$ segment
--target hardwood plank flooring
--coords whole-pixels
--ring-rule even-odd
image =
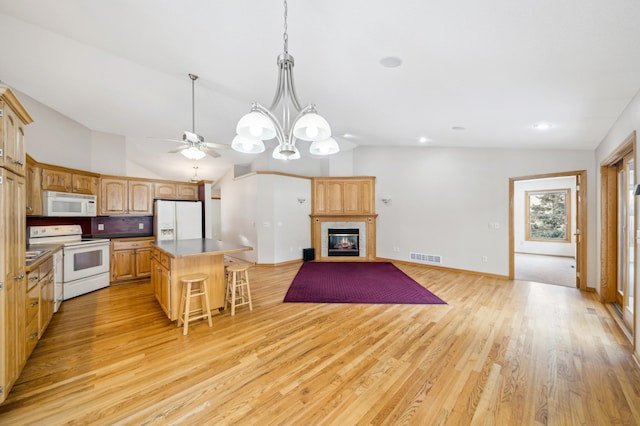
[[[192,324],[187,337],[166,317],[155,300],[149,282],[118,285],[64,302],[37,346],[10,395],[0,409],[0,425],[115,424],[298,424],[418,424],[441,425],[493,424],[578,425],[640,425],[640,370],[632,359],[630,345],[596,295],[565,287],[497,279],[406,264],[397,266],[446,301],[447,305],[282,304],[285,294],[300,264],[272,267],[259,266],[250,269],[254,311],[241,306],[233,318],[226,312],[214,316],[212,329],[204,321]]]

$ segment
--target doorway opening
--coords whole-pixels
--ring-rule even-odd
[[[635,316],[634,307],[637,284],[635,279],[636,239],[636,198],[635,145],[636,137],[634,132],[623,141],[614,153],[601,164],[601,183],[602,187],[601,208],[602,225],[601,230],[601,302],[609,304],[612,312],[632,342],[635,334]]]
[[[586,197],[586,170],[565,172],[510,178],[510,213],[509,278],[567,286],[587,290],[586,271],[584,267],[586,256]]]

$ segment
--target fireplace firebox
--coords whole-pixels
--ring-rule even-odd
[[[360,256],[359,245],[359,228],[348,228],[344,229],[328,228],[328,256]]]

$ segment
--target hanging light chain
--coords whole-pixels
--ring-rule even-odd
[[[284,3],[284,31],[283,35],[284,47],[284,52],[288,54],[288,46],[287,17],[288,8],[287,1],[285,0]]]

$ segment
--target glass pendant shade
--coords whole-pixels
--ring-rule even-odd
[[[291,145],[277,145],[273,151],[272,158],[282,160],[293,160],[301,158],[299,151],[295,146]]]
[[[330,155],[339,152],[339,146],[337,142],[333,138],[329,137],[329,138],[322,140],[318,140],[311,143],[309,150],[310,153],[314,155],[319,155],[323,156],[326,155]]]
[[[323,117],[316,113],[309,113],[304,115],[295,123],[293,131],[296,138],[309,141],[328,139],[331,135],[331,129],[329,124]]]
[[[262,153],[265,149],[263,141],[254,137],[245,137],[238,134],[233,140],[231,144],[232,149],[241,153],[254,154]]]
[[[236,130],[238,135],[249,138],[255,138],[263,140],[268,140],[273,139],[276,135],[275,127],[269,118],[259,112],[253,111],[240,118]]]
[[[204,152],[194,146],[191,146],[191,147],[184,149],[180,151],[182,155],[191,160],[199,160],[205,157],[206,155]]]

